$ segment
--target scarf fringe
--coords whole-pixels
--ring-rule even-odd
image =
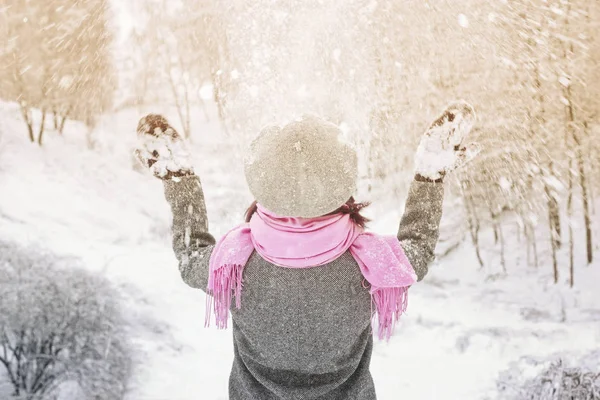
[[[205,321],[205,327],[210,327],[211,313],[215,315],[217,329],[226,329],[233,296],[235,299],[235,305],[237,309],[241,309],[241,292],[243,285],[243,275],[244,265],[236,264],[227,264],[214,271],[211,284],[212,288],[207,289]],[[376,306],[373,318],[373,324],[376,313],[378,321],[378,340],[389,340],[399,319],[406,311],[408,303],[408,287],[396,287],[392,288],[378,288],[372,292],[371,297],[372,305]]]
[[[226,264],[217,269],[213,272],[212,281],[209,280],[209,288],[207,288],[206,306],[205,323],[205,327],[209,327],[212,311],[215,315],[216,325],[218,329],[226,329],[228,321],[230,308],[231,308],[232,296],[236,298],[236,308],[241,309],[241,292],[243,285],[243,273],[244,265],[236,264]]]
[[[205,321],[205,327],[210,327],[211,313],[215,315],[217,329],[226,329],[233,296],[235,299],[235,305],[237,309],[241,309],[241,292],[243,285],[243,275],[244,265],[236,264],[228,264],[214,271],[211,284],[212,288],[207,290]],[[378,321],[378,339],[389,341],[395,328],[395,324],[406,311],[408,303],[408,287],[395,287],[393,288],[380,288],[373,291],[371,295],[371,300],[376,309],[373,318],[373,324],[376,313]]]
[[[378,320],[378,334],[379,340],[386,339],[387,342],[392,334],[396,323],[405,312],[407,308],[408,296],[408,287],[395,287],[393,288],[379,288],[372,292],[371,296],[372,302],[375,306]]]

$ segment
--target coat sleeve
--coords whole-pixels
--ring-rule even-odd
[[[429,264],[435,259],[434,252],[439,236],[439,228],[442,212],[444,188],[442,182],[425,182],[414,180],[411,184],[403,216],[400,223],[397,236],[403,248],[408,259],[416,272],[419,282],[427,274]]]
[[[208,222],[204,196],[199,178],[195,176],[188,176],[177,182],[170,180],[164,181],[165,196],[171,208],[173,217],[172,232],[172,246],[179,263],[179,268],[183,281],[189,286],[205,290],[208,282],[208,270],[210,257],[216,240],[208,231]]]

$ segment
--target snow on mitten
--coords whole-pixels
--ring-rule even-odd
[[[444,111],[430,126],[423,136],[418,147],[415,159],[415,173],[431,180],[439,180],[447,173],[461,167],[473,159],[480,151],[479,145],[475,143],[463,147],[463,142],[475,123],[476,115],[472,106],[462,100],[450,104]]]
[[[164,180],[177,180],[182,177],[194,174],[193,168],[190,161],[190,156],[184,142],[175,130],[163,116],[155,114],[149,114],[139,120],[137,129],[138,139],[138,147],[135,151],[136,156],[143,166],[150,169],[154,176]]]

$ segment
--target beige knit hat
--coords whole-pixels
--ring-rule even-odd
[[[274,213],[283,216],[304,217],[309,218],[324,215],[335,210],[346,202],[355,193],[357,177],[357,156],[355,150],[348,144],[343,142],[340,137],[341,130],[335,125],[315,116],[304,116],[299,120],[294,121],[282,127],[274,126],[263,129],[251,145],[249,155],[245,161],[245,174],[250,190],[257,202]]]

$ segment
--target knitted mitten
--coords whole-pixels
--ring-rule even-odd
[[[149,114],[139,120],[137,129],[138,139],[138,145],[135,151],[135,155],[142,165],[150,169],[154,176],[164,180],[177,180],[185,176],[194,175],[193,168],[189,159],[189,153],[183,140],[163,116],[155,114]]]
[[[476,115],[472,106],[463,101],[458,101],[449,105],[445,110],[430,126],[421,139],[415,158],[415,173],[430,180],[436,181],[443,178],[445,174],[463,166],[474,158],[480,151],[479,145],[475,143],[463,147],[463,142],[475,123]]]

